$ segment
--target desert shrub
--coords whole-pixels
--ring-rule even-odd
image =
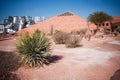
[[[54,34],[53,35],[53,39],[56,44],[65,44],[66,40],[69,38],[69,34],[66,33],[61,31],[56,30]]]
[[[120,33],[120,25],[116,30],[116,32]]]
[[[81,30],[73,31],[71,31],[71,34],[77,34],[75,35],[85,34],[87,30],[85,29]]]
[[[80,30],[81,35],[82,34],[85,34],[87,31],[87,29],[82,29],[84,30]]]
[[[70,34],[76,34],[76,31],[71,31]]]
[[[81,34],[81,31],[71,31],[71,34],[77,35]]]
[[[78,46],[79,46],[80,40],[82,40],[78,37],[80,36],[72,35],[67,39],[66,43],[66,47],[70,48],[74,48]]]
[[[51,44],[50,40],[46,37],[44,33],[38,30],[36,30],[35,33],[34,33],[31,35],[27,33],[26,32],[23,36],[22,34],[19,39],[17,44],[17,48],[19,52],[19,53],[22,57],[22,61],[24,65],[29,67],[33,67],[44,66],[42,65],[47,64],[49,63],[49,59],[48,59],[50,56],[49,51],[50,53],[50,48]]]
[[[112,32],[113,35],[116,36],[119,34],[117,31]]]
[[[84,31],[80,30],[75,32],[78,34],[78,35],[82,33],[85,34]]]
[[[105,29],[104,32],[105,35],[107,35],[111,33],[110,29]]]

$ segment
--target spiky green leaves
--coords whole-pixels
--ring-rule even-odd
[[[44,33],[38,30],[37,29],[33,35],[31,35],[27,33],[23,34],[25,35],[20,36],[17,46],[17,48],[20,53],[20,56],[21,54],[23,58],[22,61],[24,64],[30,67],[43,66],[43,64],[45,64],[49,63],[48,58],[50,55],[49,55],[51,44],[50,40],[48,39]]]

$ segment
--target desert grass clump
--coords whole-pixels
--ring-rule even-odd
[[[120,33],[116,31],[115,31],[111,33],[115,36],[116,36]]]
[[[120,33],[120,25],[116,30],[116,32]]]
[[[53,35],[53,39],[56,44],[65,44],[67,39],[69,38],[69,34],[66,33],[61,31],[56,30],[54,34]]]
[[[104,32],[105,35],[111,34],[111,33],[110,29],[105,29]]]
[[[80,44],[81,39],[78,37],[80,36],[72,35],[67,39],[66,43],[66,47],[70,48],[74,48],[79,46]]]
[[[84,34],[87,32],[87,29],[85,29],[81,30],[71,31],[71,34],[77,35]]]
[[[25,33],[24,35],[21,35],[19,39],[17,44],[17,48],[19,52],[19,53],[22,57],[22,61],[25,66],[32,67],[39,67],[45,65],[43,64],[48,64],[49,62],[50,53],[49,55],[51,44],[51,42],[50,41],[42,31],[36,30],[35,33],[34,32],[31,36],[29,33]]]

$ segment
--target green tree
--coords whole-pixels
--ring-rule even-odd
[[[94,13],[89,15],[88,17],[88,21],[92,22],[97,25],[97,31],[98,29],[98,24],[101,24],[105,22],[106,21],[110,21],[111,23],[112,18],[113,17],[107,14],[108,13],[100,12],[94,12]]]

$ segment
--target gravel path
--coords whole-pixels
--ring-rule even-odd
[[[80,66],[87,67],[89,67],[91,65],[98,65],[96,64],[103,65],[107,65],[107,61],[111,58],[116,56],[120,56],[120,55],[114,54],[112,54],[116,52],[107,52],[94,49],[88,48],[82,48],[78,49],[80,48],[77,48],[73,49],[66,49],[64,50],[56,49],[52,51],[57,52],[68,54],[69,56],[69,54],[73,54],[73,56],[72,57],[68,59],[68,57],[65,61],[66,63],[64,64],[72,64],[73,63],[80,64]]]

